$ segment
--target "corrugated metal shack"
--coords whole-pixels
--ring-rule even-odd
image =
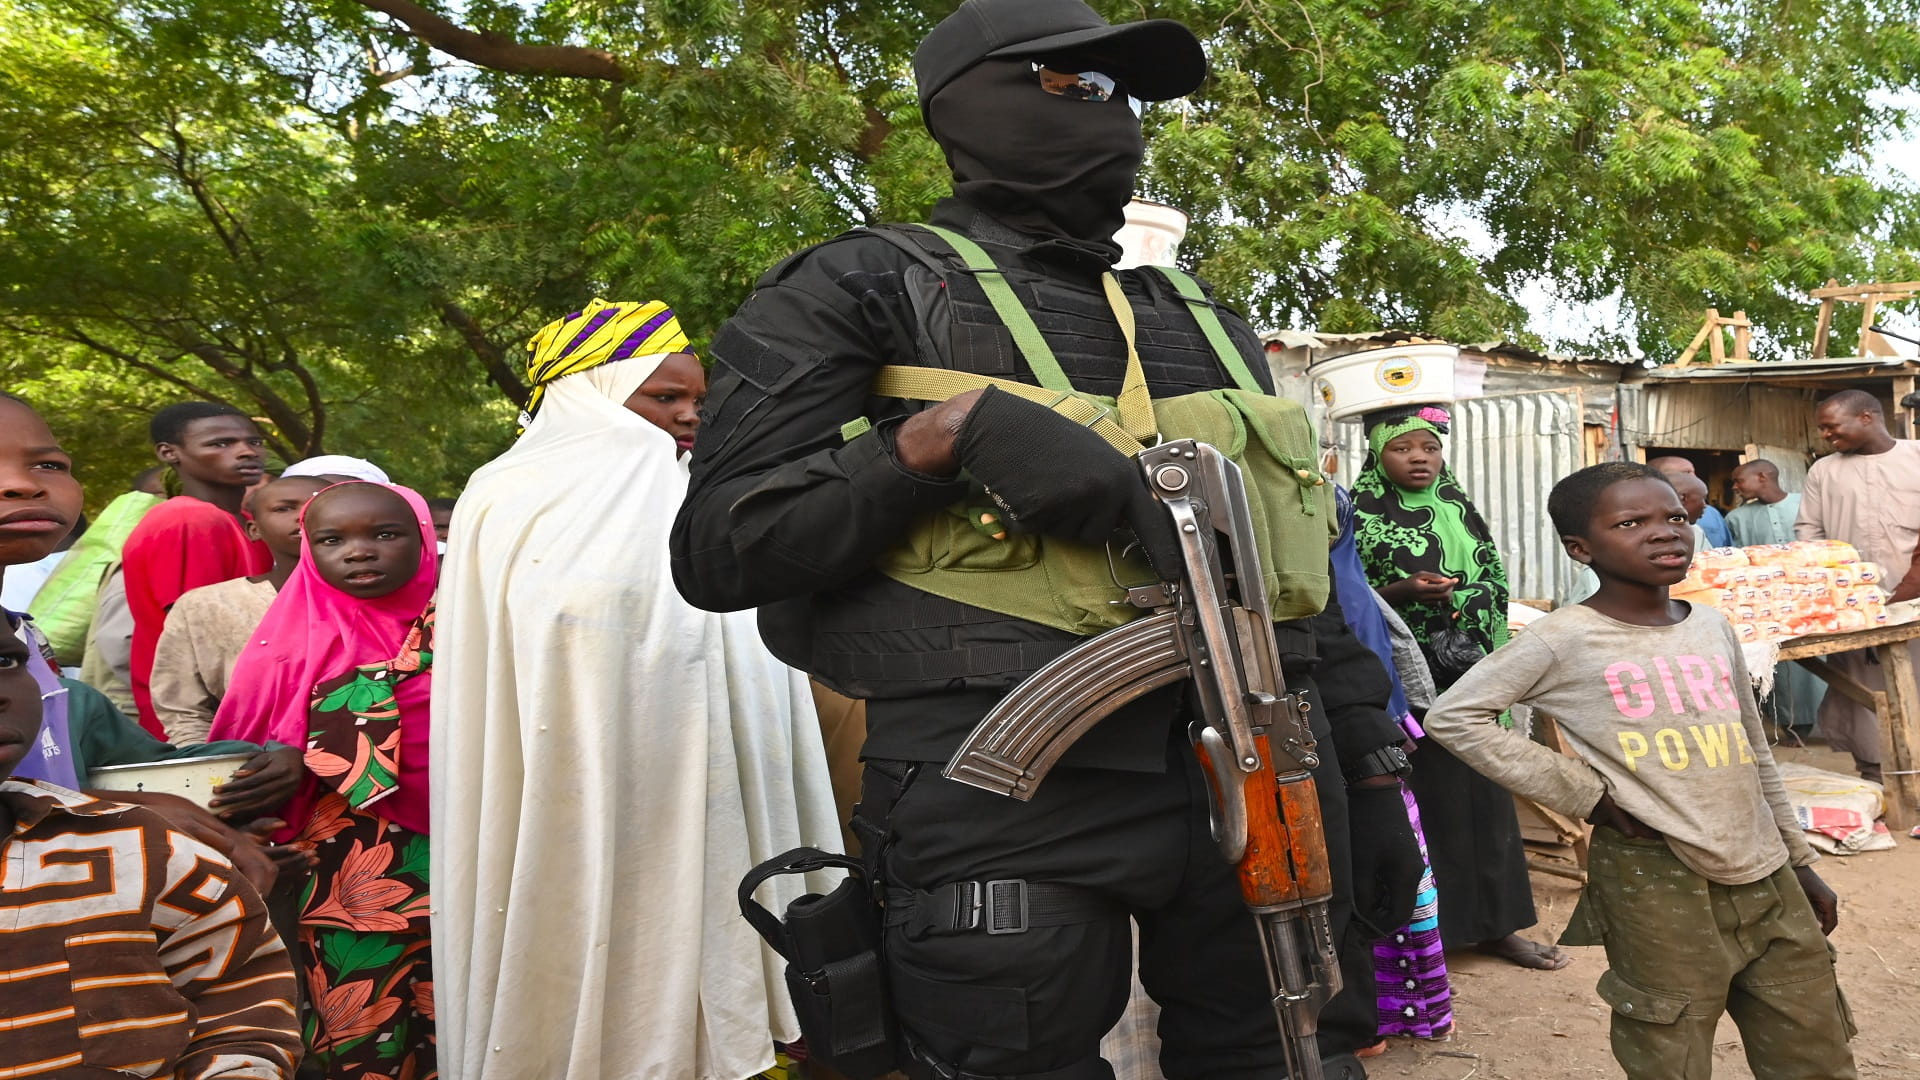
[[[1567,558],[1543,508],[1555,481],[1585,465],[1605,460],[1640,460],[1671,453],[1692,459],[1722,509],[1733,505],[1729,473],[1740,462],[1763,456],[1780,466],[1785,486],[1796,491],[1814,455],[1826,449],[1812,423],[1814,401],[1847,386],[1868,389],[1883,399],[1896,434],[1914,437],[1915,411],[1897,403],[1920,385],[1920,361],[1882,358],[1699,365],[1686,368],[1646,368],[1636,362],[1549,354],[1502,342],[1462,345],[1456,376],[1453,436],[1448,440],[1448,460],[1495,532],[1516,599],[1570,600],[1579,568]],[[1314,417],[1324,445],[1338,450],[1337,479],[1355,477],[1366,455],[1360,425],[1327,421],[1307,366],[1350,353],[1431,338],[1402,330],[1340,336],[1287,332],[1265,336],[1278,393],[1303,403]]]

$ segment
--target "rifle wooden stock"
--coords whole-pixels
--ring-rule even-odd
[[[1299,774],[1282,784],[1275,775],[1269,739],[1263,733],[1254,740],[1266,767],[1242,775],[1248,835],[1237,869],[1244,901],[1254,913],[1282,912],[1329,900],[1332,893],[1331,871],[1325,847],[1324,827],[1315,782],[1309,774]],[[1195,751],[1212,783],[1219,777],[1205,747],[1196,743]]]

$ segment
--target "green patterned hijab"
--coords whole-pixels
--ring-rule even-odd
[[[1488,653],[1507,640],[1508,583],[1489,528],[1448,467],[1443,467],[1433,484],[1423,490],[1403,489],[1389,480],[1379,460],[1386,443],[1411,431],[1428,430],[1444,436],[1449,430],[1450,414],[1435,405],[1380,413],[1367,418],[1369,452],[1362,472],[1352,488],[1356,512],[1357,544],[1369,580],[1377,588],[1426,570],[1458,579],[1449,604],[1412,603],[1398,609],[1417,639],[1426,645],[1450,626],[1459,628]]]

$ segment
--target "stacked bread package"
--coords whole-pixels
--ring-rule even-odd
[[[1740,548],[1730,547],[1698,551],[1684,580],[1669,590],[1674,598],[1717,608],[1730,620],[1742,642],[1786,639],[1804,635],[1863,629],[1887,623],[1882,568],[1859,559],[1856,549],[1842,541],[1822,540]]]

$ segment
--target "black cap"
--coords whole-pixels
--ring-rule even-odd
[[[1088,52],[1101,56],[1103,72],[1123,82],[1129,93],[1145,101],[1181,98],[1197,89],[1206,74],[1206,60],[1195,34],[1178,21],[1159,19],[1112,25],[1081,0],[968,0],[930,32],[917,49],[912,60],[922,109],[939,89],[983,59]]]

